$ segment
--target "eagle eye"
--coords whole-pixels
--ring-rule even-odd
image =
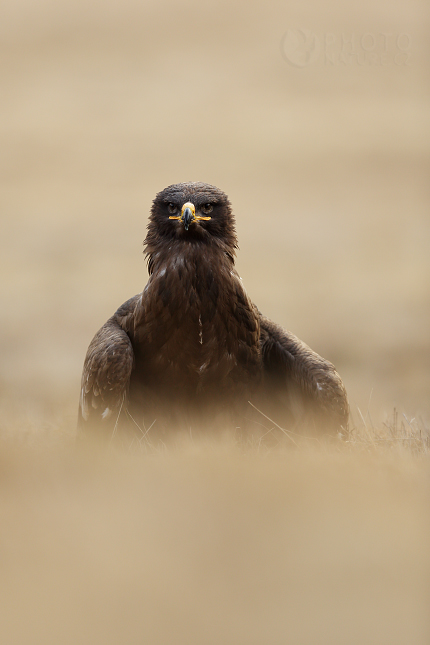
[[[213,209],[213,205],[210,203],[206,203],[201,207],[201,211],[206,214],[211,213]]]
[[[173,203],[169,203],[168,206],[168,210],[170,214],[174,214],[176,213],[178,209],[176,205]]]

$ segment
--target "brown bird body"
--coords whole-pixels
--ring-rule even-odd
[[[152,437],[162,434],[172,427],[202,427],[230,419],[234,427],[244,427],[251,410],[248,400],[281,425],[296,425],[318,419],[338,429],[347,428],[348,404],[344,386],[333,365],[319,356],[298,339],[263,316],[249,298],[233,265],[237,243],[232,212],[227,196],[214,186],[200,183],[171,185],[156,196],[153,205],[145,245],[150,276],[144,291],[123,304],[95,336],[88,350],[83,370],[78,427],[81,432],[97,432],[108,438],[128,427],[144,437],[150,428]]]

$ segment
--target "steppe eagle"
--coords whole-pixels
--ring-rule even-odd
[[[157,194],[153,202],[145,244],[149,278],[143,292],[126,301],[96,334],[88,349],[83,370],[77,431],[84,434],[98,433],[107,438],[126,430],[154,438],[178,426],[194,430],[230,420],[234,428],[257,425],[255,407],[284,429],[321,424],[340,432],[347,427],[349,409],[344,385],[333,365],[318,355],[296,337],[262,315],[250,299],[234,266],[237,240],[231,205],[225,193],[210,184],[190,182],[172,185]],[[266,428],[272,424],[260,415],[260,420]]]

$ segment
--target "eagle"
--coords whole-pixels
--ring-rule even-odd
[[[265,317],[251,300],[235,267],[235,256],[238,245],[232,208],[227,195],[215,186],[198,182],[172,184],[157,194],[152,205],[144,247],[148,265],[149,278],[143,292],[127,300],[97,332],[88,348],[83,369],[78,417],[78,435],[111,438],[122,433],[159,440],[178,426],[193,431],[229,424],[237,431],[253,432],[254,428],[289,430],[323,426],[341,433],[347,429],[349,409],[345,387],[333,364],[322,358],[294,335]]]

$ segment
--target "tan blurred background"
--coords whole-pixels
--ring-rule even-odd
[[[3,4],[0,13],[1,81],[0,124],[2,143],[1,168],[1,380],[3,405],[37,424],[50,423],[57,413],[74,420],[83,358],[92,335],[123,301],[143,289],[147,276],[142,250],[149,208],[155,193],[171,183],[193,180],[215,184],[229,194],[236,214],[240,248],[238,266],[250,295],[264,313],[288,328],[337,366],[346,381],[353,410],[358,406],[381,420],[396,407],[410,416],[429,415],[430,315],[429,119],[430,107],[429,6],[422,0],[322,4],[317,2],[138,2],[131,0],[101,2],[20,0]]]

